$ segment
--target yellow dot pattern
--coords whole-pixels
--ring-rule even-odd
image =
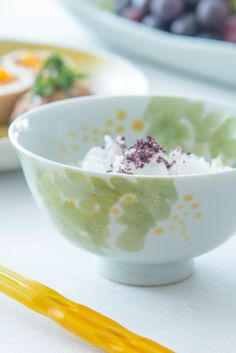
[[[144,121],[140,119],[137,119],[133,121],[132,124],[132,128],[135,132],[139,132],[143,131],[145,126]]]
[[[160,228],[158,228],[155,230],[155,234],[158,236],[160,236],[164,234],[164,232],[165,234],[164,229]]]
[[[111,213],[115,216],[121,215],[120,214],[120,212],[118,208],[114,207],[111,209]]]
[[[131,204],[134,202],[134,196],[132,195],[126,195],[123,200],[125,204],[128,204],[126,205]]]
[[[178,204],[177,204],[175,208],[174,213],[171,218],[172,222],[165,227],[159,228],[154,229],[154,234],[157,235],[167,234],[172,235],[178,234],[184,240],[189,240],[190,238],[187,222],[185,221],[191,218],[198,221],[202,219],[203,215],[200,210],[200,204],[195,201],[192,194],[185,194]]]
[[[86,143],[87,141],[88,143],[89,139],[88,135],[84,135],[82,138],[82,141]]]
[[[195,209],[199,208],[199,204],[195,202],[191,204],[191,208],[194,209]]]
[[[193,197],[191,194],[188,194],[184,196],[184,201],[188,202],[192,201]]]
[[[114,125],[114,120],[112,119],[107,119],[106,121],[106,125],[110,127]]]
[[[179,219],[178,224],[181,226],[183,226],[185,223],[183,220]]]
[[[94,194],[92,195],[86,200],[85,201],[86,204],[91,204],[92,202],[97,200],[97,195]]]
[[[100,130],[99,126],[91,129],[86,125],[81,126],[81,135],[76,131],[69,131],[67,136],[71,139],[77,139],[76,144],[76,148],[74,144],[68,147],[71,151],[78,153],[80,149],[78,146],[80,141],[80,143],[88,143],[99,144],[103,139],[104,135],[107,135],[115,137],[117,135],[124,135],[127,128],[134,130],[133,131],[138,133],[144,131],[145,124],[142,119],[137,119],[133,120],[130,125],[127,119],[128,115],[127,111],[124,109],[120,109],[112,116],[108,117],[105,121],[105,126]],[[61,148],[61,153],[68,153],[64,151],[63,152]]]
[[[197,219],[201,219],[203,216],[201,212],[198,212],[193,216]]]
[[[119,110],[116,115],[117,119],[120,120],[125,120],[127,117],[127,112],[124,110]]]
[[[68,199],[66,203],[67,203],[67,205],[71,207],[75,207],[76,205],[76,201],[73,199]]]
[[[99,143],[99,141],[103,139],[104,135],[114,136],[122,134],[126,133],[125,132],[125,125],[123,122],[127,117],[127,112],[124,110],[120,110],[115,114],[114,118],[108,118],[105,122],[105,126],[104,130],[101,130],[97,127],[93,128],[91,136],[89,136],[89,129],[87,126],[83,126],[82,129],[83,133],[81,138],[84,144],[85,143],[90,141],[94,143]]]
[[[87,207],[88,206],[91,204],[91,200],[87,199],[89,200],[85,200],[84,203]]]
[[[94,128],[92,132],[93,132],[93,136],[94,134],[95,136],[99,134],[99,129],[98,128]]]
[[[118,134],[122,134],[126,131],[125,130],[124,126],[117,126],[116,129],[116,133]]]
[[[69,137],[72,138],[76,138],[78,135],[76,131],[70,131],[68,134]]]

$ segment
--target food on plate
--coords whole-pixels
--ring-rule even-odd
[[[156,140],[149,136],[145,138],[137,140],[132,146],[128,147],[126,145],[125,137],[121,136],[118,136],[114,139],[107,135],[104,137],[105,143],[105,147],[95,147],[91,148],[80,163],[81,167],[87,170],[102,172],[125,173],[125,174],[165,176],[170,175],[186,175],[210,173],[214,172],[223,171],[231,169],[230,167],[224,165],[221,158],[219,157],[208,162],[204,157],[200,157],[192,153],[185,152],[180,146],[172,149],[168,154],[164,149]]]
[[[160,29],[166,31],[176,34],[182,35],[202,37],[212,39],[216,39],[228,41],[236,43],[236,4],[235,0],[115,0],[117,14],[130,20],[142,23],[147,26]]]
[[[16,102],[33,84],[34,79],[32,75],[24,70],[17,68],[9,68],[4,66],[0,66],[0,124],[7,124],[13,109]]]
[[[22,49],[24,50],[19,50],[8,53],[2,57],[2,61],[3,65],[13,68],[22,68],[31,71],[31,72],[36,74],[42,67],[43,63],[50,54],[48,51],[44,50],[26,50]]]
[[[51,54],[46,60],[37,75],[32,89],[23,96],[17,103],[12,114],[11,119],[12,120],[22,113],[39,106],[56,101],[74,97],[90,95],[92,93],[85,81],[87,75],[78,71],[66,60],[61,56],[57,54]]]
[[[72,61],[68,58],[58,54],[51,53],[45,50],[33,50],[31,51],[22,49],[8,53],[0,58],[0,138],[7,136],[7,126],[10,121],[22,113],[38,106],[48,103],[72,97],[83,96],[92,94],[85,80],[87,75],[78,71],[74,66]]]

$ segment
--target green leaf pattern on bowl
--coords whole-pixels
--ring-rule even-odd
[[[236,121],[235,117],[230,117],[226,118],[223,114],[211,112],[208,113],[203,103],[181,98],[156,97],[152,99],[144,115],[144,119],[148,124],[147,134],[156,138],[160,144],[164,146],[167,151],[176,146],[182,146],[184,150],[194,153],[201,156],[203,155],[207,158],[215,158],[220,155],[226,161],[234,165],[236,164]]]
[[[116,245],[121,249],[127,251],[140,251],[144,246],[145,238],[150,230],[156,226],[158,222],[168,219],[170,215],[173,203],[177,202],[177,192],[172,179],[129,179],[125,177],[113,176],[105,180],[101,177],[95,176],[88,176],[82,172],[66,168],[62,174],[56,171],[50,171],[41,166],[38,162],[34,162],[24,157],[22,159],[25,173],[32,186],[33,192],[35,191],[52,218],[62,233],[66,235],[72,242],[79,242],[82,246],[91,250],[97,253],[104,253],[109,248],[110,226],[114,221],[122,226],[122,231],[116,236]],[[119,205],[120,213],[116,218],[112,216],[112,208]],[[126,195],[133,195],[133,202],[127,204],[122,201]]]
[[[168,219],[172,212],[172,208],[178,199],[174,178],[131,178],[124,176],[108,176],[91,175],[82,171],[64,167],[45,166],[40,162],[22,155],[21,157],[25,173],[33,192],[37,194],[36,198],[42,202],[57,226],[70,240],[96,253],[107,254],[111,246],[116,246],[121,250],[133,252],[141,251],[144,247],[146,237],[151,235],[153,230],[159,223]],[[208,112],[203,103],[194,102],[187,99],[158,97],[151,100],[144,114],[146,130],[144,134],[153,136],[168,150],[178,145],[189,151],[208,157],[216,157],[220,155],[232,163],[236,163],[236,118],[227,118],[223,114]],[[113,240],[113,224],[117,232]],[[124,201],[127,196],[130,202]]]

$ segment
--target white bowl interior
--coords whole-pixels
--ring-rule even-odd
[[[105,99],[105,106],[103,98],[97,98],[73,99],[65,102],[53,104],[28,113],[21,117],[13,124],[12,133],[13,139],[17,140],[18,144],[30,152],[47,159],[57,162],[75,165],[78,164],[78,160],[83,157],[88,150],[95,145],[102,145],[104,134],[109,133],[115,137],[122,126],[127,133],[127,139],[129,144],[142,134],[138,134],[129,129],[129,118],[124,122],[118,119],[115,123],[114,112],[121,112],[129,106],[129,117],[140,117],[140,113],[144,110],[149,98],[145,97],[136,98],[134,97],[116,97],[118,98]],[[109,126],[110,120],[114,121],[114,126]]]
[[[10,134],[13,142],[34,154],[56,162],[77,166],[78,162],[91,147],[103,144],[104,135],[108,134],[114,137],[121,133],[126,136],[128,145],[143,136],[152,135],[168,150],[176,146],[181,146],[188,152],[193,152],[199,155],[203,155],[207,158],[221,156],[233,166],[236,161],[236,107],[212,102],[196,101],[178,97],[127,96],[125,97],[95,97],[79,99],[74,99],[49,105],[25,114],[13,123]]]

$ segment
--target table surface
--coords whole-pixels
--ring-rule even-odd
[[[130,329],[158,341],[179,353],[236,353],[236,275],[235,237],[219,248],[196,260],[196,271],[191,278],[175,285],[160,287],[131,287],[112,283],[100,277],[97,272],[97,258],[76,248],[61,237],[45,217],[37,208],[30,194],[21,171],[0,174],[0,262],[5,265],[29,277],[39,280],[61,292],[72,299],[98,310],[125,325]],[[83,45],[95,45],[106,48],[106,44],[100,41],[79,24],[54,0],[33,1],[29,0],[0,0],[0,37],[42,41],[76,47]],[[0,352],[19,353],[51,353],[100,352],[97,349],[66,332],[47,319],[28,310],[4,296],[0,294]],[[190,77],[163,67],[142,61],[113,48],[113,51],[125,56],[138,65],[149,76],[152,92],[197,95],[230,102],[235,100],[235,91]]]

